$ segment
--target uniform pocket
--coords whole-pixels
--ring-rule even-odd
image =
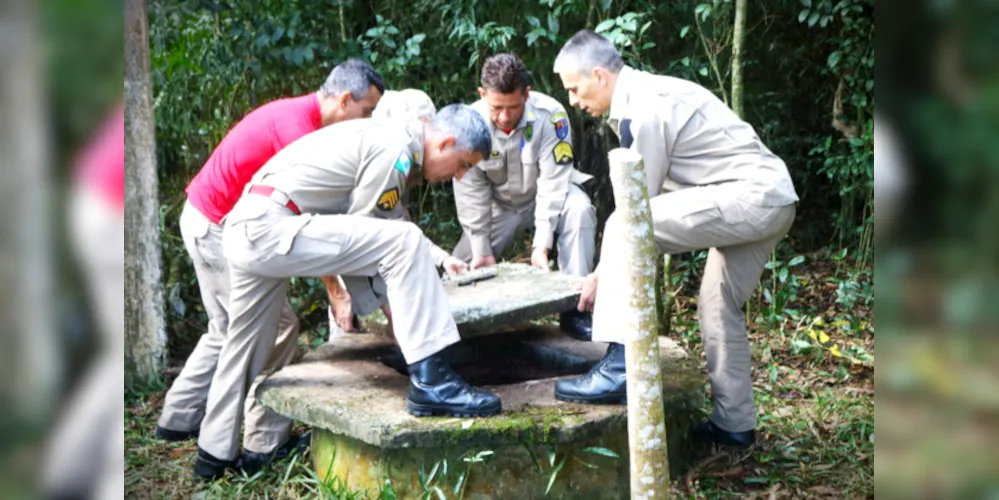
[[[477,167],[484,172],[492,184],[505,184],[507,180],[507,174],[505,166],[502,160],[494,160],[493,159],[481,161]]]
[[[287,255],[291,250],[299,234],[306,225],[308,225],[312,218],[311,214],[305,214],[300,216],[290,217],[283,221],[280,225],[278,241],[274,252],[281,255]]]

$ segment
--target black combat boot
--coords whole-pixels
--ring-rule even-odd
[[[156,427],[155,434],[156,438],[164,441],[173,442],[186,441],[198,437],[200,428],[188,431],[180,431],[168,429],[157,425]]]
[[[307,451],[311,442],[311,435],[308,431],[300,435],[294,435],[282,445],[270,453],[260,453],[244,449],[239,461],[239,469],[251,476],[272,462],[289,456],[294,453],[303,453]]]
[[[235,471],[238,467],[238,460],[224,460],[216,458],[198,446],[197,451],[197,457],[193,469],[194,475],[206,481],[211,481],[219,479],[223,477],[227,469]]]
[[[592,336],[592,314],[588,312],[580,312],[575,310],[565,312],[561,313],[559,326],[561,330],[577,340],[586,341],[590,341]]]
[[[555,396],[558,400],[581,403],[596,404],[626,404],[626,387],[625,350],[622,344],[610,343],[605,356],[585,375],[572,379],[558,381],[555,386]]]
[[[692,434],[696,440],[704,442],[711,442],[723,445],[745,448],[752,446],[755,442],[755,431],[731,432],[722,429],[709,420],[709,421],[696,425],[692,430]]]
[[[439,415],[461,417],[482,417],[496,414],[501,411],[501,401],[497,395],[476,390],[455,373],[446,359],[443,352],[439,352],[408,366],[410,377],[410,387],[407,399],[407,410],[411,414],[418,417]]]

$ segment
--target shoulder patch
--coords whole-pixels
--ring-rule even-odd
[[[551,120],[554,125],[556,136],[561,140],[565,140],[569,134],[569,122],[565,113],[560,111],[551,116]]]
[[[631,129],[632,120],[627,118],[620,120],[619,126],[620,146],[626,148],[630,148],[634,142],[634,138]]]
[[[533,125],[534,124],[528,123],[525,128],[523,134],[523,139],[528,142],[532,141],[533,135]]]
[[[553,155],[555,163],[559,165],[566,165],[572,163],[574,158],[572,148],[570,144],[564,141],[560,141],[553,149]]]
[[[387,212],[392,210],[398,202],[400,197],[399,189],[397,187],[393,187],[384,191],[378,199],[376,206],[379,210]]]
[[[500,158],[501,154],[499,151],[494,151],[496,150],[492,151],[490,155],[490,159],[495,159]]]
[[[395,163],[395,169],[399,171],[404,177],[408,177],[411,171],[412,165],[412,160],[410,156],[407,152],[402,152],[399,157]]]

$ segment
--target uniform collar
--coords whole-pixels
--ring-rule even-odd
[[[618,74],[613,93],[609,113],[609,120],[617,122],[626,116],[630,98],[630,86],[632,85],[636,71],[628,65],[623,66]]]
[[[425,136],[425,123],[418,121],[413,121],[406,125],[411,137],[408,147],[413,164],[413,169],[409,177],[416,177],[415,173],[422,172],[422,166],[424,158]]]

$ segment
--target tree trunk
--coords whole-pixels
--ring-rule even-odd
[[[655,312],[657,262],[653,236],[652,220],[642,156],[633,151],[618,147],[609,153],[610,171],[616,202],[616,217],[621,217],[617,235],[621,238],[615,252],[612,272],[621,273],[621,279],[614,281],[621,286],[620,293],[623,300],[614,304],[622,309],[614,312],[615,317],[623,320],[621,327],[628,333],[625,341],[627,380],[631,499],[663,499],[669,496],[669,473],[658,334],[658,319]]]
[[[159,229],[157,182],[153,113],[151,103],[150,67],[146,2],[142,0],[125,0],[124,27],[125,176],[125,279],[126,385],[156,381],[160,378],[165,348]]]
[[[744,97],[742,52],[745,36],[746,13],[747,7],[747,0],[736,0],[735,5],[735,16],[733,36],[731,72],[732,72],[731,92],[732,98],[732,109],[740,118],[744,118],[744,114],[743,97]]]
[[[7,383],[0,392],[0,398],[11,404],[0,421],[6,430],[14,427],[12,421],[36,423],[45,421],[54,402],[62,364],[56,349],[53,312],[60,310],[53,301],[53,260],[51,234],[51,215],[47,165],[51,146],[45,120],[42,46],[35,2],[21,0],[0,3],[0,29],[6,41],[0,45],[0,109],[4,110],[0,122],[0,174],[0,278],[0,355],[0,374]]]

